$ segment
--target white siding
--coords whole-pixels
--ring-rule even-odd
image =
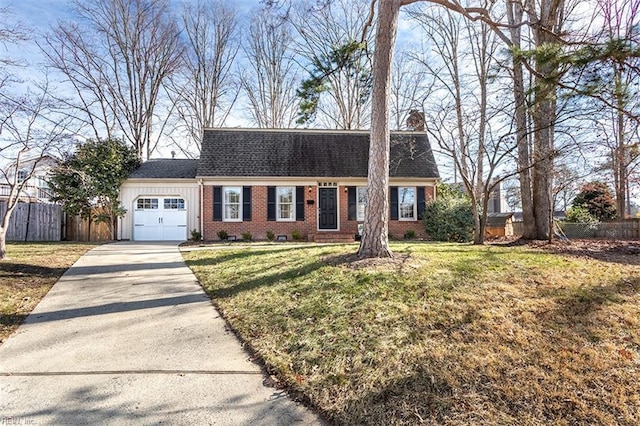
[[[148,180],[139,180],[131,179],[124,182],[120,191],[120,200],[122,205],[127,211],[123,217],[119,220],[118,229],[118,239],[123,240],[131,240],[133,237],[133,213],[136,199],[143,196],[173,196],[185,199],[187,212],[187,236],[189,237],[193,229],[200,231],[200,192],[198,182],[194,179],[165,179],[156,181]]]

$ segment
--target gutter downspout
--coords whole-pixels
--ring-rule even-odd
[[[204,230],[203,209],[204,208],[203,203],[203,181],[202,179],[198,179],[199,191],[199,199],[200,197],[199,206],[199,212],[200,232],[203,240],[205,240]]]

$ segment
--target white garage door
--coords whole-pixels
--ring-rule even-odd
[[[137,199],[134,212],[134,228],[133,239],[137,241],[182,241],[187,239],[187,212],[184,198],[168,197],[142,197]]]

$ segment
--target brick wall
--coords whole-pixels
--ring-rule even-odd
[[[224,230],[230,235],[235,235],[237,239],[241,239],[244,232],[249,232],[254,240],[267,240],[267,231],[271,231],[276,235],[287,235],[288,240],[292,240],[292,232],[298,231],[304,239],[310,234],[317,233],[317,186],[305,186],[304,192],[305,196],[305,220],[292,222],[267,221],[267,186],[252,186],[252,220],[247,222],[235,222],[213,221],[213,187],[208,185],[203,187],[203,239],[208,240],[218,240],[217,231]],[[348,194],[345,186],[339,186],[337,190],[339,201],[339,232],[356,234],[358,222],[354,220],[348,220]],[[414,230],[417,237],[422,238],[426,237],[421,221],[389,221],[389,230],[394,238],[401,239],[407,230]],[[433,199],[434,187],[426,186],[426,200]],[[313,200],[312,205],[307,201]]]

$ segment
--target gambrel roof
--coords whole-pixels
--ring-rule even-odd
[[[366,177],[368,168],[369,131],[350,131],[291,129],[284,130],[266,129],[205,129],[203,138],[201,156],[197,170],[197,177]],[[439,178],[438,169],[427,136],[424,132],[392,132],[391,145],[390,176],[412,178]]]

